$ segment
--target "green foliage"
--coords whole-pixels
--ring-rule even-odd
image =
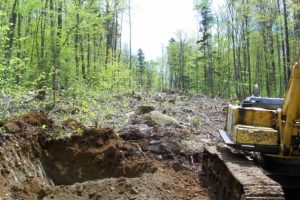
[[[193,116],[189,121],[192,126],[195,127],[199,127],[201,124],[201,120],[199,116]]]
[[[125,2],[120,0],[110,0],[106,1],[98,0],[88,3],[84,1],[69,1],[61,4],[52,0],[44,2],[34,0],[17,2],[17,5],[14,11],[14,0],[9,0],[0,11],[0,17],[1,21],[0,28],[0,85],[7,87],[15,87],[15,85],[20,85],[30,88],[40,88],[45,86],[49,88],[76,88],[78,84],[82,84],[87,87],[96,87],[102,90],[118,90],[129,89],[129,83],[130,79],[135,80],[132,76],[132,72],[128,70],[127,64],[123,58],[122,49],[117,49],[121,37],[120,26],[121,20],[120,16],[126,6]],[[12,46],[8,50],[12,52],[10,58],[5,58],[5,51],[9,39],[12,41]],[[15,20],[14,26],[8,22],[12,20]],[[14,32],[13,33],[8,39],[8,32]],[[49,6],[53,1],[53,7]]]
[[[62,89],[74,96],[83,95],[87,90],[106,91],[127,91],[139,89],[158,89],[171,88],[199,93],[230,98],[236,96],[240,98],[251,94],[253,85],[257,83],[262,89],[262,95],[275,96],[282,95],[287,84],[289,63],[297,54],[298,43],[300,39],[300,4],[296,1],[287,1],[287,10],[284,14],[282,1],[273,1],[227,0],[221,10],[216,11],[211,9],[212,0],[194,0],[194,7],[199,15],[199,38],[187,38],[181,31],[170,40],[166,50],[166,55],[162,55],[162,59],[155,62],[147,61],[141,48],[131,59],[133,66],[129,69],[129,60],[128,52],[121,48],[122,28],[122,19],[127,8],[127,1],[119,0],[73,1],[40,1],[36,0],[24,1],[7,0],[0,7],[0,87],[8,92],[40,88],[54,89],[52,97]],[[80,101],[89,101],[85,98],[76,101],[76,106],[82,108],[82,115],[88,113],[86,103],[79,105]],[[285,25],[288,30],[285,37]],[[90,117],[97,117],[90,113]],[[285,15],[288,24],[285,24]],[[289,50],[286,43],[290,44]]]
[[[137,85],[143,88],[144,88],[144,78],[146,65],[145,60],[145,56],[142,50],[143,49],[139,49],[137,55],[137,67],[136,65],[137,71]]]
[[[3,87],[5,83],[5,68],[6,68],[4,60],[5,59],[4,55],[4,51],[5,45],[8,39],[6,35],[6,34],[9,29],[9,28],[8,24],[3,25],[1,22],[0,27],[0,87]],[[0,21],[5,22],[6,22],[7,18],[6,12],[5,14],[1,9],[0,11]]]
[[[252,1],[248,0],[234,1],[229,0],[224,2],[224,6],[219,10],[211,10],[211,1],[207,0],[197,0],[194,2],[195,8],[199,15],[199,37],[197,41],[198,47],[194,44],[190,44],[179,37],[170,39],[167,49],[167,69],[168,87],[185,90],[195,91],[214,96],[218,96],[230,98],[234,97],[241,98],[252,94],[254,84],[259,84],[262,89],[261,92],[263,96],[282,96],[287,85],[289,67],[294,63],[288,63],[290,59],[296,58],[298,47],[298,43],[300,39],[300,33],[299,29],[300,15],[299,2],[286,1],[287,5],[287,13],[283,8],[283,1]],[[287,20],[287,25],[285,29],[285,15]]]

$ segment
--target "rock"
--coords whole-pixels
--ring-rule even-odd
[[[139,191],[134,187],[132,187],[130,191],[131,194],[139,194]]]
[[[186,101],[187,100],[187,96],[178,96],[175,98],[179,101]]]
[[[177,99],[169,99],[169,101],[167,102],[174,104],[175,104],[176,100]]]
[[[4,127],[5,131],[8,133],[17,133],[21,132],[21,128],[17,123],[13,122],[8,122]]]
[[[126,188],[132,188],[133,187],[133,183],[128,179],[126,179],[125,182]]]
[[[82,193],[83,189],[83,185],[82,184],[78,184],[80,185],[77,185],[77,191],[78,193]]]
[[[132,112],[126,113],[125,116],[128,117],[132,117],[135,113],[133,110]]]
[[[186,169],[183,165],[178,162],[174,162],[172,165],[172,168],[177,172],[181,170],[186,170]]]
[[[175,94],[179,91],[175,91],[175,90],[168,88],[170,89],[163,89],[163,91],[161,92],[163,92],[170,95],[171,94]]]
[[[155,107],[151,106],[141,105],[143,106],[139,106],[135,112],[136,115],[142,115],[150,112],[155,110]]]
[[[165,126],[168,125],[177,125],[175,126],[179,125],[178,121],[174,118],[167,115],[160,113],[162,112],[156,111],[151,111],[150,114],[150,118],[152,122],[154,122],[155,125]]]
[[[99,192],[96,197],[96,200],[100,200],[103,199],[102,196],[101,192],[100,194]]]
[[[96,194],[95,191],[90,191],[89,194],[89,199],[92,199],[95,195]]]
[[[132,96],[133,98],[138,100],[138,101],[142,100],[142,95],[138,93],[136,95],[133,91]]]
[[[130,125],[125,126],[120,130],[120,134],[119,135],[122,139],[127,140],[139,140],[143,139],[149,134],[149,130],[152,130],[148,126],[144,124],[140,124],[134,125],[128,124]]]
[[[151,146],[145,146],[143,149],[143,151],[147,151],[157,154],[165,154],[169,152],[164,151],[163,147],[162,149],[160,145],[153,145]]]
[[[174,152],[175,154],[179,154],[180,152],[180,144],[178,142],[174,141],[170,141],[166,143],[162,143],[160,146],[161,152],[164,152],[169,153]]]
[[[119,135],[122,139],[127,140],[139,140],[144,138],[145,137],[138,128],[134,127],[125,127],[121,130],[121,134]]]
[[[37,94],[35,97],[36,99],[41,100],[41,101],[46,99],[46,94],[47,94],[45,90],[39,90],[38,89]]]
[[[151,145],[153,145],[161,143],[159,140],[152,140],[148,143]]]
[[[153,97],[155,101],[161,102],[165,102],[166,100],[166,99],[162,94],[158,93],[153,96]]]
[[[192,109],[188,108],[182,108],[181,110],[186,113],[194,113],[194,111]]]

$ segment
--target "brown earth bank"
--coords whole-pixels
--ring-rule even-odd
[[[154,118],[145,114],[141,114],[139,107],[139,112],[132,115],[127,125],[123,127],[117,134],[113,128],[102,128],[98,126],[86,126],[75,120],[68,120],[58,124],[51,120],[45,112],[33,112],[13,119],[4,126],[5,132],[0,135],[0,145],[0,195],[1,199],[141,199],[213,199],[213,195],[209,193],[199,175],[201,171],[201,155],[204,144],[211,137],[198,131],[194,131],[188,126],[173,123],[169,126],[166,124],[162,125],[157,122],[157,117],[161,121],[161,116],[155,114]],[[63,138],[61,132],[65,132]]]

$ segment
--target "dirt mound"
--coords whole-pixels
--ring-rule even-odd
[[[47,118],[47,114],[43,112],[32,112],[25,115],[20,116],[12,120],[6,124],[5,125],[4,127],[6,132],[9,133],[15,133],[24,132],[28,127],[29,126],[40,127],[44,125],[45,126],[51,126],[53,122],[52,120]]]

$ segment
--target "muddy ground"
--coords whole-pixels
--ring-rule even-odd
[[[171,92],[166,92],[146,96],[134,94],[115,95],[109,102],[101,102],[118,108],[116,112],[102,118],[93,125],[86,125],[74,119],[70,113],[69,119],[65,120],[48,111],[34,111],[11,120],[4,125],[5,131],[0,136],[0,199],[140,199],[214,199],[214,195],[208,191],[201,175],[201,158],[204,145],[218,144],[217,130],[223,127],[226,114],[222,110],[226,102],[201,96],[195,96]],[[121,107],[126,104],[126,108]]]

